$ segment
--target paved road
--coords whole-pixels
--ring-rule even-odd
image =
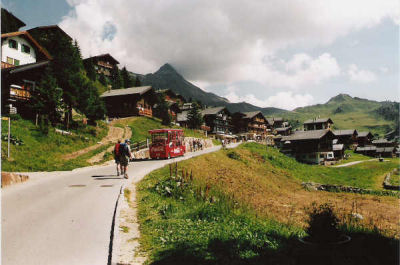
[[[39,265],[78,264],[88,265],[107,264],[109,252],[110,234],[115,206],[122,185],[127,181],[115,175],[115,164],[84,168],[66,172],[31,173],[29,182],[8,187],[2,190],[2,241],[1,252],[3,265]],[[192,154],[188,153],[185,157],[169,160],[134,162],[129,169],[130,181],[138,182],[145,174],[166,164],[217,150],[221,147],[214,147],[209,149]]]
[[[334,167],[346,167],[354,165],[365,162],[374,161],[378,161],[378,159],[368,159],[370,160],[365,160],[355,161],[339,165],[333,166]]]

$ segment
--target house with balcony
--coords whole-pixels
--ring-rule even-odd
[[[229,111],[228,111],[226,107],[210,107],[212,108],[207,108],[201,111],[204,121],[206,126],[210,128],[210,132],[211,134],[220,135],[228,135],[232,134],[231,115]]]
[[[93,65],[94,65],[95,70],[98,75],[103,75],[108,78],[111,78],[113,68],[117,67],[119,63],[116,59],[109,54],[107,53],[108,54],[103,54],[87,58],[83,60],[85,67],[90,60]]]
[[[44,70],[52,58],[48,52],[26,31],[20,31],[1,34],[2,44],[1,61],[2,109],[3,113],[7,113],[10,107],[16,107],[18,112],[24,116],[30,115],[29,110],[27,107],[31,97],[31,93],[35,88],[36,84],[40,81]]]
[[[269,131],[267,125],[268,125],[268,121],[260,111],[255,111],[253,112],[237,112],[232,115],[232,123],[235,134],[236,133],[243,138],[247,140],[261,140],[265,139]]]
[[[315,130],[319,130],[330,129],[333,123],[333,121],[329,118],[316,118],[307,120],[303,123],[304,127],[304,131]]]
[[[351,130],[333,130],[333,132],[335,136],[338,141],[336,142],[339,144],[343,144],[345,148],[348,148],[352,146],[357,143],[357,138],[358,134],[357,130],[353,129],[349,129]]]
[[[284,120],[282,117],[271,117],[267,118],[267,120],[269,129],[270,127],[270,129],[272,133],[273,129],[285,127],[284,124],[285,121]]]
[[[294,133],[288,136],[283,136],[281,140],[281,151],[286,154],[292,157],[296,158],[296,160],[307,163],[321,164],[328,160],[334,160],[333,149],[333,140],[335,136],[330,129],[325,129],[323,130],[295,131]]]
[[[113,118],[125,117],[134,116],[145,116],[152,117],[152,107],[154,103],[155,96],[155,92],[151,86],[144,86],[140,87],[135,87],[119,89],[110,90],[103,93],[100,97],[104,100],[108,117]]]

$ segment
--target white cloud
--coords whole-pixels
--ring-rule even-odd
[[[385,66],[383,66],[379,68],[380,72],[383,73],[387,73],[389,70],[389,68]]]
[[[270,96],[264,100],[257,97],[253,94],[248,94],[244,96],[238,96],[236,91],[238,90],[235,87],[231,86],[227,88],[228,92],[225,96],[229,101],[237,103],[238,102],[247,102],[254,105],[261,107],[275,107],[290,110],[300,107],[306,106],[311,104],[314,99],[312,95],[308,94],[295,94],[291,91],[278,92],[276,95]]]
[[[356,64],[350,64],[348,70],[348,74],[351,81],[362,83],[369,83],[377,80],[375,73],[371,72],[371,71],[359,69]]]
[[[286,62],[287,69],[282,72],[272,67],[271,62],[263,62],[264,57],[270,58],[279,50],[292,45],[299,47],[312,47],[328,44],[336,39],[353,31],[379,24],[385,18],[389,18],[396,22],[400,21],[398,0],[351,0],[311,0],[307,1],[297,0],[272,0],[264,1],[250,0],[245,2],[237,0],[196,1],[172,0],[158,1],[124,0],[66,0],[73,8],[72,12],[61,21],[60,26],[79,41],[84,56],[106,53],[110,53],[130,70],[142,73],[152,72],[166,62],[171,63],[183,75],[190,80],[206,81],[212,83],[251,79],[265,79],[266,84],[280,85],[292,88],[310,83],[317,83],[336,75],[338,71],[335,59],[327,53],[313,59],[303,54],[295,56],[290,62]],[[104,33],[110,29],[113,34],[105,38]]]

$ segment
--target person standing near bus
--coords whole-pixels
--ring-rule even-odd
[[[131,160],[132,158],[132,154],[130,148],[130,140],[126,138],[125,143],[124,143],[120,145],[120,157],[121,169],[122,173],[124,176],[124,178],[128,179],[127,170],[130,158]]]

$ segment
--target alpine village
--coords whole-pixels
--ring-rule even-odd
[[[27,24],[6,9],[1,8],[1,35],[2,189],[5,197],[15,189],[38,181],[33,173],[72,172],[79,169],[104,168],[108,173],[90,173],[89,180],[110,179],[111,186],[123,187],[117,203],[125,206],[115,208],[114,216],[107,217],[113,232],[110,241],[109,264],[398,264],[399,232],[400,143],[399,134],[399,102],[392,101],[381,102],[340,94],[323,104],[301,107],[290,111],[277,108],[262,108],[246,103],[231,103],[227,99],[202,90],[188,81],[167,63],[154,73],[142,74],[130,71],[110,53],[95,54],[83,59],[78,42],[57,25],[47,25],[21,30]],[[127,181],[115,174],[115,144],[127,138],[131,154]],[[2,234],[2,256],[6,258],[10,245],[5,234],[13,226],[3,221]],[[26,263],[10,262],[2,258],[3,264],[30,264],[25,257]],[[157,161],[158,167],[150,167],[147,161]],[[79,190],[79,181],[68,186]],[[65,263],[56,264],[99,264],[99,263]],[[9,259],[18,261],[17,254]],[[101,179],[97,174],[109,176]],[[97,220],[90,220],[97,227]],[[9,203],[4,196],[3,204]]]

